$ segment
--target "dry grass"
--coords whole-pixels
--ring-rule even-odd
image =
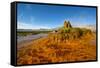
[[[96,41],[95,36],[95,34],[87,34],[78,39],[61,39],[59,35],[60,34],[51,34],[49,35],[47,36],[49,37],[39,39],[34,41],[33,42],[33,43],[22,48],[18,50],[17,57],[17,63],[18,65],[29,64],[34,64],[49,63],[64,62],[80,61],[96,60],[96,45],[95,43],[91,44],[91,40],[92,40]]]

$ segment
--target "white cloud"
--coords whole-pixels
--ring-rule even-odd
[[[18,22],[17,24],[17,28],[20,29],[41,29],[39,28],[49,29],[49,27],[42,26],[38,25],[34,25],[31,23]]]
[[[31,29],[33,28],[31,24],[21,23],[23,22],[18,22],[17,24],[17,28],[20,29],[28,29],[26,28]]]

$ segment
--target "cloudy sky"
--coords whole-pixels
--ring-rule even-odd
[[[20,29],[36,29],[45,28],[47,29],[59,27],[63,25],[64,20],[69,20],[73,26],[84,25],[95,25],[96,23],[96,8],[90,7],[84,7],[68,6],[59,6],[53,5],[55,6],[51,5],[42,5],[32,4],[28,4],[18,3],[17,8],[17,28]]]

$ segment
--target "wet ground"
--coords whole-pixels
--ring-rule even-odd
[[[44,34],[40,33],[42,34],[31,35],[23,36],[17,36],[17,48],[20,48],[27,44],[27,45],[31,44],[33,40],[45,37],[47,37],[48,34]]]

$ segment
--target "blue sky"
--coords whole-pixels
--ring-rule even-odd
[[[17,22],[18,26],[17,24],[18,27],[16,28],[21,29],[34,29],[47,28],[45,29],[55,28],[63,26],[64,20],[69,20],[73,26],[91,25],[95,25],[96,23],[96,8],[84,7],[67,6],[59,6],[45,5],[29,4],[25,4],[19,3],[17,7]]]

